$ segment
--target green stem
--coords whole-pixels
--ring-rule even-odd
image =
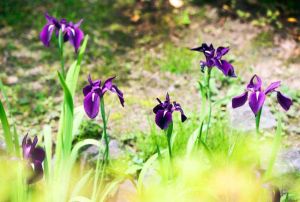
[[[102,174],[100,180],[100,184],[102,184],[103,175],[105,171],[105,164],[108,163],[109,157],[109,139],[107,135],[107,121],[105,113],[105,108],[104,99],[102,96],[100,99],[100,106],[101,114],[103,125],[102,137],[104,138],[105,144],[105,149],[103,157],[103,163],[101,167],[102,168],[101,171]],[[100,150],[99,148],[99,152],[96,165],[95,177],[94,180],[92,196],[92,201],[96,201],[98,180],[100,173]],[[102,138],[101,139],[102,141]]]
[[[199,81],[199,86],[201,97],[201,103],[200,120],[200,127],[198,137],[198,146],[202,145],[201,144],[202,139],[201,139],[202,137],[203,127],[206,115],[205,116],[206,112],[206,92],[205,85],[202,85],[201,81]]]
[[[61,30],[59,32],[59,36],[58,40],[59,50],[61,65],[61,73],[63,77],[63,78],[67,78],[66,77],[64,66],[64,47],[63,34]]]
[[[211,120],[212,109],[211,96],[210,84],[211,72],[212,68],[207,68],[207,77],[206,82],[207,92],[208,108],[209,112],[208,113],[207,130],[206,131],[205,141],[203,142],[206,142],[209,131],[210,124]]]
[[[261,109],[260,109],[255,117],[256,119],[256,133],[258,136],[259,133],[260,121],[262,110],[262,106]]]
[[[104,160],[105,163],[108,163],[109,159],[109,138],[107,134],[107,122],[105,112],[104,98],[102,96],[100,99],[100,105],[101,113],[103,124],[103,135],[105,143],[105,147]]]
[[[173,128],[173,122],[171,122],[168,127],[166,133],[167,131],[167,138],[168,148],[170,160],[172,160],[172,155],[171,140]]]

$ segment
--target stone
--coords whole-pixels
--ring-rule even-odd
[[[228,106],[230,117],[231,126],[236,129],[239,130],[246,131],[255,130],[256,127],[255,122],[255,117],[253,113],[247,103],[244,105],[238,108],[233,109],[231,106],[231,102]],[[260,129],[270,129],[275,127],[276,125],[276,120],[274,116],[271,112],[269,107],[265,105],[263,108],[260,123]]]
[[[91,162],[96,162],[98,157],[97,156],[99,152],[98,146],[92,145],[87,148],[87,149],[83,151],[83,156],[84,160],[93,161]],[[112,159],[116,159],[120,157],[122,153],[122,151],[120,148],[119,143],[117,140],[111,139],[109,145],[110,158]],[[105,148],[105,144],[103,139],[102,143],[103,145],[103,149]],[[103,153],[101,150],[100,156],[101,154],[101,158],[103,157]]]
[[[286,174],[296,172],[300,172],[300,149],[298,148],[291,148],[281,152],[278,156],[274,166],[274,170],[275,170],[280,174]]]

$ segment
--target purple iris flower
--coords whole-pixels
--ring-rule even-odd
[[[22,143],[23,157],[28,163],[29,166],[32,171],[32,176],[28,179],[28,183],[30,184],[33,183],[42,178],[43,174],[43,168],[42,164],[44,160],[45,156],[45,152],[44,149],[38,146],[36,146],[38,141],[38,139],[36,135],[33,140],[33,141],[28,137],[28,133],[23,139]]]
[[[159,101],[161,100],[157,98],[159,104],[157,105],[153,108],[153,112],[156,114],[155,121],[158,126],[162,129],[167,129],[169,125],[172,121],[172,113],[175,111],[179,111],[181,114],[181,121],[184,122],[187,118],[184,113],[179,103],[176,103],[174,100],[173,104],[171,103],[170,98],[168,93],[167,92],[166,99],[164,102]]]
[[[228,47],[218,47],[217,50],[215,50],[212,44],[208,45],[205,43],[203,43],[200,47],[194,48],[190,50],[201,52],[203,53],[206,59],[206,61],[200,61],[200,65],[202,70],[206,67],[211,68],[215,66],[222,71],[225,76],[234,77],[236,77],[233,66],[226,60],[223,60],[222,57],[228,53],[229,49]]]
[[[93,119],[98,115],[99,111],[99,107],[100,99],[104,96],[105,92],[110,91],[117,94],[121,104],[124,108],[124,102],[123,93],[118,89],[116,85],[112,83],[112,82],[115,77],[112,77],[108,79],[104,82],[103,86],[101,86],[101,80],[92,81],[90,74],[88,78],[89,84],[87,85],[83,88],[84,100],[84,108],[87,115],[92,119]]]
[[[63,33],[64,41],[65,42],[69,41],[74,48],[75,48],[75,52],[77,52],[84,37],[84,35],[83,31],[79,28],[83,20],[82,19],[74,25],[72,22],[67,22],[67,20],[65,19],[58,20],[55,18],[51,16],[46,13],[45,17],[47,21],[46,25],[43,28],[40,34],[40,39],[46,47],[49,47],[52,34],[55,31],[57,37],[60,29]]]
[[[232,101],[232,107],[235,108],[239,107],[245,104],[248,99],[249,105],[254,114],[257,115],[257,114],[262,107],[266,98],[267,95],[273,92],[277,92],[277,100],[284,110],[289,110],[289,109],[292,104],[292,100],[289,98],[283,95],[280,91],[276,90],[280,85],[280,81],[274,82],[269,85],[265,90],[262,90],[261,85],[262,87],[262,81],[259,76],[255,75],[254,75],[247,86],[246,90],[243,94],[233,98]],[[249,98],[248,97],[248,93],[250,93]]]

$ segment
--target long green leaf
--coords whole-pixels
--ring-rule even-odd
[[[73,62],[68,71],[66,79],[66,83],[70,90],[72,96],[76,95],[75,94],[77,84],[80,71],[80,67],[81,63],[86,47],[88,39],[88,34],[84,39],[82,46],[80,48],[78,56],[77,61]]]
[[[137,183],[137,189],[140,194],[143,188],[143,182],[146,175],[149,169],[152,165],[157,159],[158,158],[158,154],[156,153],[150,157],[144,164],[142,169],[139,175]],[[165,153],[167,150],[165,149],[161,151],[161,154]]]
[[[92,139],[86,139],[76,144],[72,150],[71,155],[70,162],[70,166],[72,167],[76,160],[78,156],[79,150],[83,147],[89,145],[94,145],[98,147],[99,147],[99,152],[100,150],[103,146],[100,144],[98,140]]]
[[[73,118],[74,114],[74,105],[72,96],[68,87],[59,71],[58,73],[59,79],[64,92],[64,97],[63,118],[63,125],[62,123],[63,131],[63,138],[64,154],[68,154],[71,150],[72,138]]]
[[[73,133],[72,137],[75,138],[73,137],[79,133],[80,126],[84,117],[85,112],[84,111],[83,106],[78,106],[80,107],[76,107],[74,113],[74,118],[73,129]]]
[[[105,202],[107,197],[108,197],[111,192],[112,194],[112,191],[116,189],[118,184],[124,180],[122,179],[117,179],[115,180],[108,185],[105,190],[101,195],[101,199],[98,201],[103,202]]]
[[[5,142],[8,149],[9,154],[10,153],[13,153],[14,150],[12,149],[14,148],[13,145],[13,140],[11,132],[9,123],[8,122],[7,116],[5,111],[1,100],[0,101],[0,117],[4,133],[3,132],[4,136]]]
[[[74,197],[76,197],[76,196],[83,188],[87,183],[90,178],[92,173],[93,173],[93,170],[92,169],[90,170],[82,177],[81,178],[76,184],[74,187],[72,192],[71,195],[72,199]]]
[[[51,171],[52,147],[52,136],[51,129],[50,125],[45,125],[43,129],[44,143],[46,156],[44,166],[45,164],[45,173],[47,178],[49,179],[51,175],[52,172]]]

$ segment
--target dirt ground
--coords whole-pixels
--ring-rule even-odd
[[[186,53],[188,48],[199,46],[203,42],[212,43],[216,46],[230,46],[229,59],[232,59],[238,78],[234,82],[236,92],[241,92],[244,85],[251,77],[255,73],[261,76],[266,87],[270,82],[280,80],[282,81],[284,91],[293,97],[295,103],[285,118],[285,126],[290,142],[297,145],[300,143],[300,129],[299,125],[300,109],[299,97],[300,77],[298,73],[300,68],[300,44],[291,35],[284,35],[271,26],[257,27],[249,22],[220,15],[217,8],[207,5],[200,8],[190,5],[183,11],[188,13],[190,17],[190,22],[183,25],[174,23],[172,18],[182,14],[183,10],[174,10],[155,18],[154,22],[141,14],[136,16],[128,11],[124,11],[121,18],[104,27],[91,28],[87,26],[87,31],[91,39],[88,45],[87,55],[84,59],[76,101],[76,106],[81,106],[83,96],[80,90],[84,84],[88,73],[93,73],[94,78],[98,77],[103,79],[111,75],[117,75],[117,83],[124,93],[126,102],[124,109],[120,106],[116,97],[112,95],[107,96],[106,106],[110,114],[109,130],[112,136],[117,137],[137,131],[146,131],[149,127],[149,119],[153,119],[152,108],[156,103],[156,97],[163,99],[167,91],[170,93],[172,98],[181,104],[188,116],[200,112],[200,98],[197,88],[197,82],[200,76],[199,60],[204,58],[198,54],[192,53]],[[56,78],[56,71],[59,67],[59,62],[55,60],[56,54],[54,46],[49,49],[44,48],[38,40],[39,30],[27,29],[23,32],[14,32],[14,26],[7,25],[0,28],[0,76],[6,86],[12,111],[21,135],[29,131],[33,134],[39,134],[44,124],[52,124],[54,131],[59,113],[59,103],[61,99],[61,91]],[[162,64],[169,64],[167,56],[173,61],[181,57],[190,59],[190,65],[182,72],[172,72],[161,69]],[[220,81],[215,81],[220,94],[215,94],[215,99],[224,97],[230,88],[227,86],[223,87]],[[177,50],[173,52],[165,47],[169,44]],[[73,57],[72,53],[69,49],[67,55],[68,60]],[[122,20],[127,23],[120,24]],[[140,16],[141,20],[135,20]]]

